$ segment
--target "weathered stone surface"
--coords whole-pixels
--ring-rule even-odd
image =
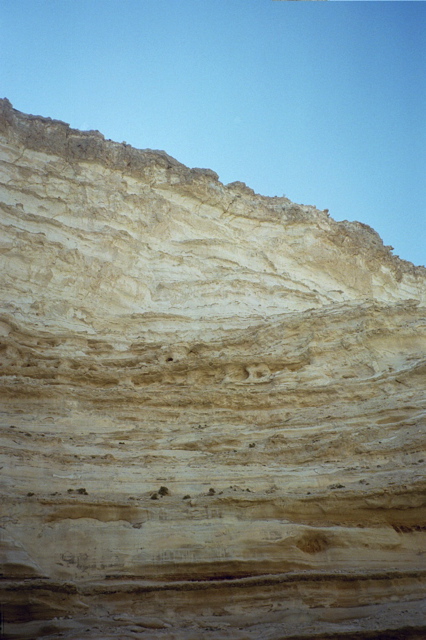
[[[4,637],[128,638],[242,639],[317,638],[425,638],[426,510],[425,476],[426,270],[394,257],[373,230],[362,223],[336,222],[325,212],[281,198],[260,197],[242,183],[223,185],[213,171],[187,168],[163,152],[139,150],[106,140],[97,132],[79,132],[58,121],[20,114],[5,100],[0,101],[1,164],[0,221],[1,298],[0,345],[2,503],[0,521]]]

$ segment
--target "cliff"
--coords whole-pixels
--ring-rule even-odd
[[[80,132],[59,121],[18,113],[7,100],[0,100],[0,316],[1,470],[3,486],[0,520],[2,571],[3,632],[7,638],[156,638],[215,639],[424,638],[426,633],[425,599],[426,484],[425,480],[426,270],[394,257],[375,231],[360,222],[335,222],[326,211],[256,194],[243,183],[222,184],[212,170],[187,168],[163,152],[137,149],[107,140],[97,131]]]

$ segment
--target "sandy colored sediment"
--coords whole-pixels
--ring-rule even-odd
[[[326,212],[282,198],[261,197],[242,183],[223,185],[212,170],[189,169],[163,152],[137,149],[106,140],[97,132],[80,132],[59,121],[22,114],[0,100],[0,415],[2,500],[0,517],[1,593],[4,638],[16,639],[49,638],[227,640],[426,638],[426,552],[425,405],[426,371],[426,270],[396,258],[371,228],[356,222],[335,222]]]

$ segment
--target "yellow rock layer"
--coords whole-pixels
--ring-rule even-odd
[[[258,195],[242,183],[223,185],[213,171],[187,168],[163,152],[136,149],[104,139],[98,132],[79,132],[61,122],[18,113],[7,100],[0,100],[0,460],[2,487],[0,530],[2,629],[4,638],[119,638],[241,640],[396,638],[425,639],[426,517],[425,443],[426,333],[426,270],[396,258],[372,229],[358,222],[337,222],[313,207]]]

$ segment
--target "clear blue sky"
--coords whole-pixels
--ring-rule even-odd
[[[399,256],[420,265],[426,263],[426,2],[279,2],[272,0],[0,0],[0,97],[8,97],[18,110],[63,120],[80,129],[99,129],[106,137],[141,148],[163,149],[189,167],[207,167],[216,171],[224,183],[240,180],[263,195],[286,195],[294,201],[329,209],[335,219],[359,220],[374,227]]]

